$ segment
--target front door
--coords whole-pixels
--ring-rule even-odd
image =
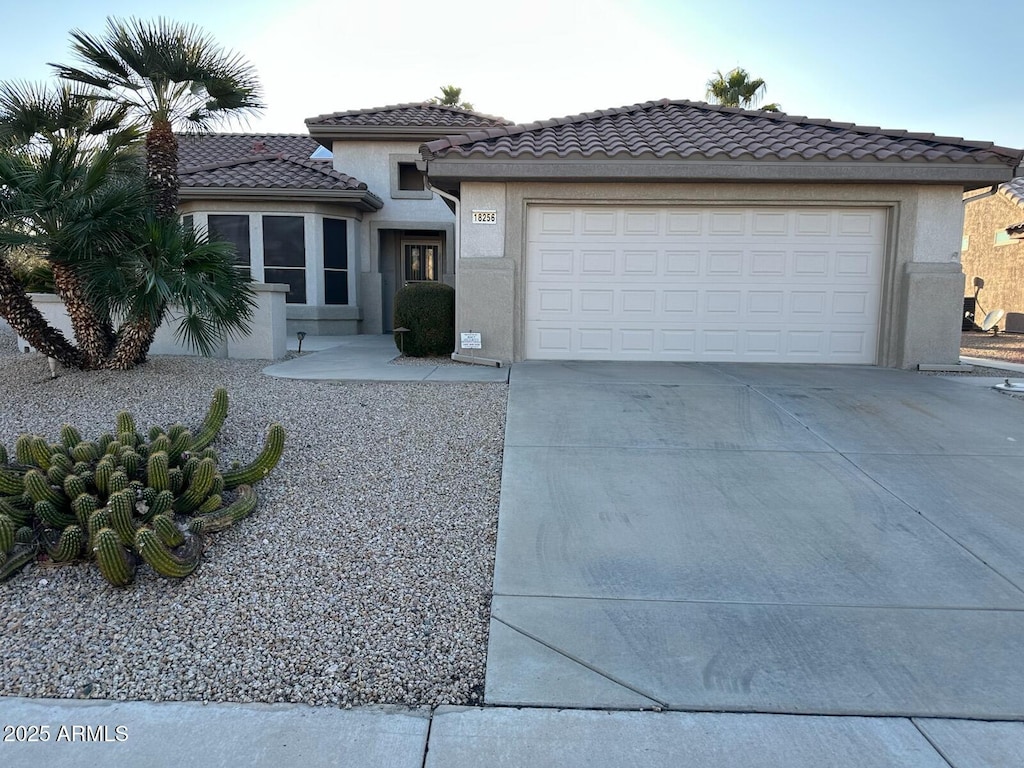
[[[441,247],[441,239],[424,238],[420,239],[402,239],[400,253],[403,284],[413,282],[435,282],[440,280],[442,272]]]

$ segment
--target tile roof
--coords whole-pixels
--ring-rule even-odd
[[[366,210],[379,209],[384,203],[369,190],[366,183],[334,169],[330,159],[310,159],[310,154],[321,145],[309,136],[270,134],[208,134],[179,138],[179,178],[182,197],[197,199],[230,195],[270,195],[286,199],[304,196],[319,196],[326,192],[334,196],[338,202],[346,201]]]
[[[429,128],[460,129],[512,125],[511,121],[502,118],[454,107],[423,102],[400,104],[374,108],[325,114],[309,118],[305,121],[308,126],[330,126],[358,128]]]
[[[512,126],[497,126],[469,131],[428,142],[420,148],[424,159],[464,157],[558,158],[577,157],[625,157],[711,160],[904,161],[956,161],[999,162],[1013,167],[1020,162],[1023,151],[947,137],[750,110],[682,100],[665,100]]]
[[[265,155],[254,155],[180,169],[179,176],[181,186],[195,188],[206,187],[280,189],[308,189],[367,190],[366,184],[350,176],[333,170],[329,163],[301,159],[279,155]]]
[[[257,143],[262,143],[268,153],[307,158],[320,147],[318,142],[306,134],[254,134],[232,133],[211,133],[196,135],[185,135],[178,137],[179,147],[179,168],[188,167],[222,161],[226,159],[243,157],[254,154]]]
[[[1012,202],[1019,206],[1024,207],[1024,176],[1020,176],[1002,184],[999,187],[999,191],[1007,197]]]

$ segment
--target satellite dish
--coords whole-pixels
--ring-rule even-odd
[[[986,314],[981,325],[982,331],[989,331],[1002,319],[1005,313],[1004,309],[994,309]]]

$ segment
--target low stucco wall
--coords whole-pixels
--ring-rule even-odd
[[[876,364],[890,367],[913,368],[920,364],[951,364],[959,361],[959,330],[961,325],[963,278],[959,258],[963,221],[962,188],[958,186],[929,186],[906,184],[637,183],[463,182],[462,187],[461,225],[462,239],[458,278],[459,304],[457,331],[495,326],[486,356],[503,360],[522,361],[524,353],[526,210],[530,204],[610,204],[724,206],[814,205],[831,207],[866,206],[886,209],[888,220]],[[472,209],[496,207],[502,226],[472,225]],[[506,317],[510,307],[513,319],[510,327],[497,320]],[[510,279],[489,279],[499,272]],[[932,265],[918,270],[916,265]]]
[[[211,357],[238,359],[260,359],[273,360],[283,358],[287,352],[286,318],[285,299],[288,286],[281,284],[266,284],[258,283],[251,286],[255,294],[256,305],[251,322],[251,331],[247,336],[224,339]],[[70,319],[62,301],[54,294],[31,294],[32,301],[50,325],[64,333],[70,341],[74,338]],[[172,307],[165,321],[157,331],[149,353],[155,355],[177,355],[196,356],[196,352],[174,339],[177,314]],[[20,350],[31,349],[31,345],[19,336],[18,345]]]

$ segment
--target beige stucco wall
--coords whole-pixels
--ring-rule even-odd
[[[250,333],[233,338],[225,337],[211,356],[219,358],[276,360],[284,357],[287,352],[287,340],[285,306],[286,285],[278,284],[253,283],[251,287],[255,295],[253,313],[249,323]],[[157,331],[150,349],[151,355],[172,355],[197,356],[197,352],[176,339],[175,334],[181,315],[180,310],[173,305],[168,308],[167,316]],[[33,303],[50,325],[64,334],[66,338],[73,341],[74,337],[71,320],[61,299],[54,294],[32,293],[31,298]],[[32,349],[27,341],[18,337],[18,350]]]
[[[361,317],[359,328],[362,333],[381,333],[386,323],[382,315],[387,311],[382,293],[386,287],[382,272],[394,272],[393,265],[381,263],[380,234],[382,230],[445,231],[445,248],[442,281],[454,284],[454,214],[436,194],[424,199],[393,196],[391,167],[394,156],[419,157],[419,142],[345,140],[333,142],[333,164],[335,169],[365,182],[370,190],[385,203],[379,211],[365,214],[357,229],[357,247],[361,256],[358,278],[358,292]]]
[[[526,207],[532,203],[681,205],[804,205],[884,207],[888,212],[888,239],[884,269],[877,364],[909,368],[921,363],[953,364],[959,360],[960,294],[964,280],[958,261],[962,215],[962,188],[955,186],[840,184],[665,184],[509,182],[505,184],[465,182],[461,185],[461,254],[458,262],[460,293],[457,300],[457,331],[488,327],[493,329],[483,340],[482,356],[511,361],[523,359],[524,268]],[[494,253],[494,233],[470,222],[473,208],[496,208],[503,233],[502,253]],[[511,310],[513,322],[495,322],[496,309],[502,313]],[[500,267],[509,280],[493,280],[493,275]]]
[[[1018,240],[1006,245],[995,245],[996,232],[1024,221],[1024,207],[1019,206],[1000,193],[965,204],[963,235],[967,238],[967,247],[962,254],[963,269],[966,276],[964,295],[974,296],[973,277],[978,276],[984,278],[985,284],[978,297],[979,303],[986,311],[1001,308],[1008,313],[1024,313],[1024,241]]]

